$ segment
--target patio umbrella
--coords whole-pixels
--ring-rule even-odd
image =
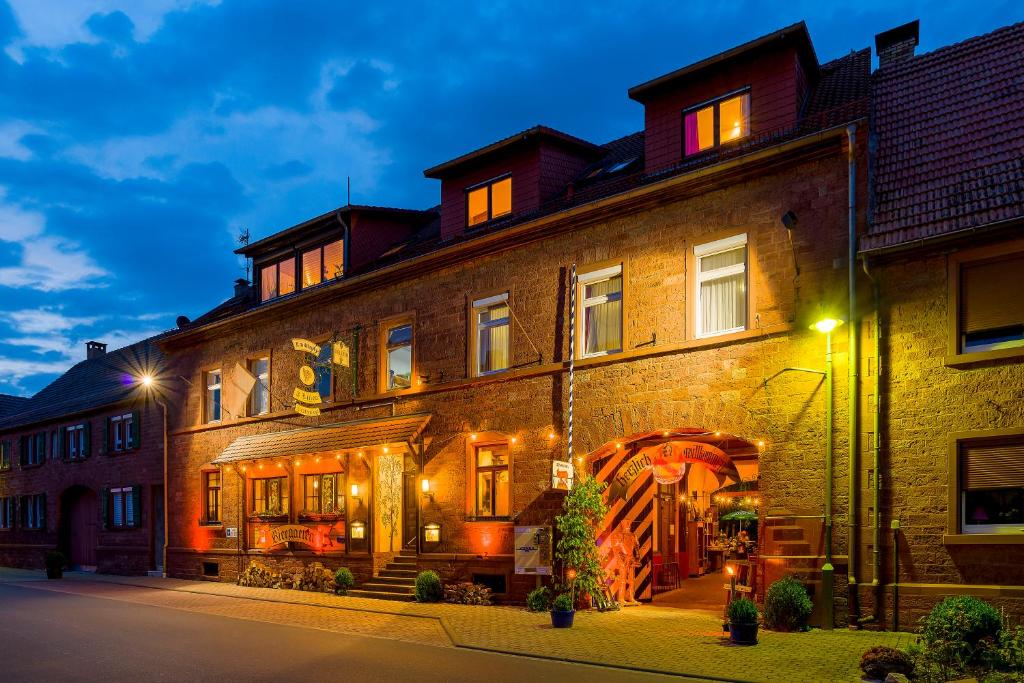
[[[725,514],[720,517],[720,521],[755,521],[758,519],[758,515],[754,512],[746,510],[736,510]]]

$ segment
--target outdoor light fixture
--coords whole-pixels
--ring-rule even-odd
[[[144,374],[140,379],[141,385],[148,387],[153,384],[153,377],[148,374]]]
[[[510,443],[512,444],[516,444],[517,442],[517,437],[514,436],[510,438]]]
[[[441,528],[439,524],[435,523],[429,523],[424,526],[424,543],[440,543],[440,534]]]
[[[576,580],[577,574],[577,570],[571,568],[566,571],[566,576],[567,580],[572,581]]]
[[[474,441],[477,440],[477,435],[475,432],[470,434],[470,438]]]
[[[352,523],[351,528],[351,535],[352,539],[365,539],[365,523],[357,521]]]
[[[359,488],[358,484],[352,484],[350,488],[351,497],[357,500],[361,500],[359,493]]]
[[[550,440],[554,440],[555,439],[555,435],[554,432],[550,432],[548,436],[549,441]]]
[[[787,230],[791,231],[796,228],[798,221],[797,215],[791,210],[783,214],[781,218],[781,222]]]
[[[842,325],[844,321],[840,319],[830,318],[824,318],[818,321],[817,321],[811,325],[811,329],[824,334],[829,334],[841,325]]]
[[[428,479],[425,478],[421,480],[421,491],[426,494],[430,492],[430,483]]]

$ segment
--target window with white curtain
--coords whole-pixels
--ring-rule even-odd
[[[745,330],[747,322],[747,235],[742,234],[696,246],[694,250],[696,269],[696,336],[705,337]]]
[[[622,264],[578,275],[579,323],[578,353],[582,357],[598,356],[621,351],[623,319],[622,314]]]
[[[473,310],[475,337],[475,372],[478,376],[506,370],[510,365],[510,310],[508,306],[508,293],[473,301]]]

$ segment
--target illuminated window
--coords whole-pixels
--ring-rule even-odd
[[[286,477],[276,477],[272,478],[256,479],[252,480],[252,513],[259,515],[283,515],[289,513],[289,504],[288,481]]]
[[[220,421],[222,409],[221,404],[221,393],[222,389],[221,380],[221,370],[213,370],[205,373],[204,422],[209,423]]]
[[[474,343],[475,357],[474,372],[477,376],[508,370],[510,363],[510,310],[508,304],[508,293],[473,301],[472,313],[474,322]]]
[[[1024,252],[1013,255],[959,264],[959,306],[958,335],[961,353],[982,352],[1024,347],[1024,297],[1006,295],[1020,289],[1021,275],[1024,270]]]
[[[13,497],[0,497],[0,529],[11,529],[14,525],[14,511],[15,509]]]
[[[618,265],[583,274],[578,277],[580,308],[578,354],[583,357],[602,355],[622,351],[622,265]]]
[[[344,240],[337,240],[313,249],[307,250],[302,253],[302,287],[306,288],[341,277],[344,273]]]
[[[509,464],[508,447],[504,444],[494,444],[475,447],[475,470],[476,480],[475,501],[475,515],[479,517],[505,517],[509,515],[510,505]]]
[[[385,390],[405,389],[412,387],[412,360],[413,326],[410,322],[387,328],[385,342]]]
[[[11,450],[12,452],[12,446],[10,441],[0,441],[0,471],[11,469],[12,463]]]
[[[295,260],[293,256],[280,261],[260,268],[260,293],[261,301],[266,301],[295,292]]]
[[[320,514],[341,514],[344,509],[343,475],[339,473],[331,473],[327,474],[319,474],[303,475],[304,502],[303,511],[307,513]]]
[[[747,307],[747,235],[743,234],[694,247],[696,267],[696,307],[695,316],[697,337],[704,337],[739,331],[746,329]]]
[[[127,413],[122,415],[111,417],[108,421],[108,446],[112,452],[120,452],[138,447],[138,433],[137,414]]]
[[[249,371],[257,381],[250,395],[249,404],[249,415],[253,416],[265,414],[270,411],[270,401],[269,376],[270,360],[268,356],[249,360]]]
[[[221,471],[215,471],[203,472],[203,482],[205,505],[205,516],[204,521],[210,523],[215,523],[221,520],[220,514],[221,508]]]
[[[689,156],[713,147],[749,136],[749,109],[750,93],[742,93],[691,109],[684,112],[684,156]]]
[[[122,487],[109,489],[107,493],[108,507],[106,518],[110,527],[117,528],[131,528],[139,526],[139,514],[140,492],[139,487]]]
[[[33,495],[20,496],[19,501],[18,508],[20,516],[20,527],[27,530],[44,530],[46,526],[45,520],[46,508],[45,494],[37,494]]]
[[[510,214],[512,210],[512,178],[508,176],[501,179],[489,182],[467,190],[467,225],[472,226],[484,223],[495,218]]]
[[[1018,435],[996,439],[965,440],[958,444],[959,458],[960,517],[961,533],[1024,534],[1024,436]]]

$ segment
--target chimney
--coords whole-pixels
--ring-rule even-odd
[[[250,285],[248,280],[239,278],[235,280],[234,287],[234,296],[237,298],[248,296],[250,292]]]
[[[876,52],[879,57],[879,69],[895,64],[905,62],[913,57],[919,41],[919,20],[915,20],[905,24],[875,35]]]
[[[86,345],[87,351],[87,359],[90,360],[104,356],[108,345],[105,343],[94,341],[88,341]]]

